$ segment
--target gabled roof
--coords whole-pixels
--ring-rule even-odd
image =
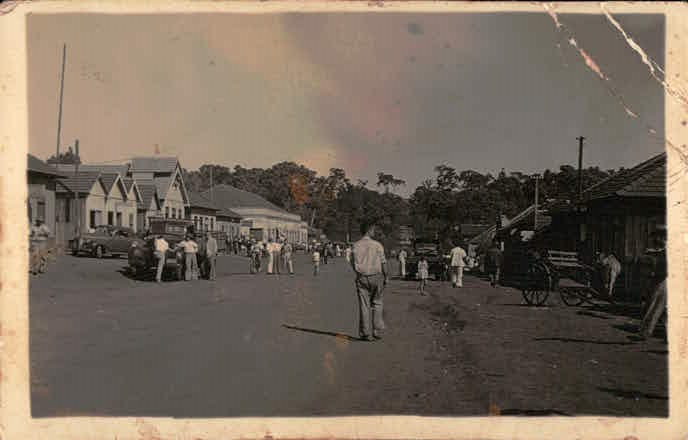
[[[135,182],[138,188],[141,195],[143,205],[147,208],[151,205],[151,202],[154,198],[159,208],[159,199],[155,182],[152,180],[147,180],[139,179]]]
[[[100,177],[100,173],[92,171],[84,172],[80,172],[77,174],[67,175],[67,177],[58,179],[58,184],[56,190],[59,193],[74,192],[85,193],[89,193],[96,182],[99,182],[105,192],[106,189]]]
[[[160,173],[173,173],[178,163],[178,159],[175,157],[138,157],[132,159],[131,164],[132,170],[139,171],[150,171]]]
[[[65,176],[59,172],[59,168],[57,170],[36,157],[28,153],[27,164],[27,171],[42,174],[47,176],[60,177]]]
[[[119,175],[114,173],[101,173],[101,178],[105,187],[106,191],[108,195],[111,191],[114,185],[117,181],[119,177]]]
[[[221,209],[212,202],[209,199],[198,193],[193,191],[189,191],[189,206],[192,208],[201,208],[211,210],[219,211]]]
[[[133,189],[135,197],[138,203],[137,204],[140,208],[144,208],[145,206],[143,203],[143,198],[140,191],[139,187],[137,183],[133,178],[127,177],[123,177],[121,180],[128,194]]]
[[[584,191],[584,195],[585,199],[590,200],[612,197],[651,197],[664,198],[666,189],[666,153],[661,153],[634,167],[629,169],[623,170],[591,187]]]
[[[268,201],[257,194],[242,190],[226,184],[221,184],[213,187],[213,200],[216,205],[223,209],[250,208],[262,208],[277,211],[280,213],[294,215],[289,213],[285,210]],[[209,197],[209,191],[206,191],[201,194],[207,198]]]

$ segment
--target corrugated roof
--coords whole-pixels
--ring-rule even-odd
[[[222,209],[243,208],[262,208],[274,210],[283,213],[293,215],[256,194],[236,188],[232,186],[224,184],[220,184],[213,188],[213,200],[216,205]],[[201,194],[207,198],[209,197],[209,191],[206,191]]]
[[[198,193],[193,191],[188,191],[190,207],[202,208],[212,210],[219,210],[221,209],[212,202],[209,199]]]
[[[72,192],[88,193],[99,178],[101,173],[92,171],[84,172],[80,172],[74,176],[73,174],[63,178],[58,179],[58,183],[56,191],[59,193]]]
[[[242,218],[242,216],[234,211],[230,209],[220,209],[216,214],[217,217],[226,217],[240,219]]]
[[[65,175],[60,173],[59,168],[57,170],[38,158],[28,153],[27,164],[27,171],[38,173],[50,176],[61,177]]]
[[[129,165],[127,164],[120,165],[106,164],[80,164],[78,168],[79,171],[99,171],[103,173],[115,173],[119,174],[123,177],[127,176],[129,169]],[[71,164],[59,164],[58,169],[65,172],[74,172],[75,165]]]
[[[665,197],[666,185],[666,154],[662,153],[632,168],[621,171],[597,184],[585,190],[584,195],[587,200],[615,197]]]
[[[132,159],[131,168],[136,171],[150,171],[164,173],[170,173],[174,171],[178,162],[177,157],[138,157]]]

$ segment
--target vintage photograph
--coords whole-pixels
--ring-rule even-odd
[[[364,415],[669,417],[667,293],[667,160],[665,132],[665,15],[642,13],[561,14],[546,8],[537,13],[312,12],[143,14],[33,13],[26,18],[28,121],[29,323],[30,403],[32,418],[87,416],[113,417],[136,416],[191,418],[359,416]]]

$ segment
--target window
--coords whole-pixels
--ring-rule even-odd
[[[114,212],[112,211],[108,211],[108,219],[107,224],[109,225],[113,225],[114,223]]]
[[[129,216],[129,227],[132,228],[133,228],[134,224],[134,215],[130,213]]]
[[[213,231],[214,231],[214,220],[212,217],[210,220],[210,230]]]
[[[177,216],[176,212],[176,208],[172,208],[172,218],[176,218]]]
[[[37,203],[37,218],[43,221],[45,221],[45,201],[43,200],[38,200]]]
[[[165,218],[169,218],[169,207],[165,207]]]
[[[64,222],[69,223],[71,220],[71,199],[66,198],[68,199],[63,199],[65,200],[64,207]]]
[[[116,225],[118,226],[122,226],[122,214],[123,213],[119,212],[117,213],[116,214]]]
[[[95,229],[95,228],[97,225],[96,221],[97,213],[95,210],[90,210],[89,213],[89,228]]]

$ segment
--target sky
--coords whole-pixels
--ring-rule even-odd
[[[325,175],[331,167],[343,168],[349,177],[376,183],[377,172],[389,173],[408,182],[401,192],[408,194],[425,179],[434,177],[434,166],[445,163],[461,170],[497,173],[502,168],[530,173],[577,164],[578,136],[586,136],[584,165],[606,169],[632,166],[663,150],[664,92],[637,55],[602,15],[560,15],[559,20],[572,31],[578,44],[593,59],[638,118],[630,117],[595,73],[590,70],[547,13],[453,13],[442,14],[365,12],[361,13],[177,14],[157,15],[35,14],[28,17],[29,125],[30,152],[44,159],[55,152],[62,44],[67,44],[61,140],[63,150],[78,138],[84,163],[119,163],[140,155],[178,156],[183,167],[192,170],[208,162],[226,166],[265,167],[284,160],[297,161]],[[664,65],[664,18],[660,15],[621,15],[616,17],[629,35],[659,64]],[[657,130],[657,136],[648,135],[648,125]]]

